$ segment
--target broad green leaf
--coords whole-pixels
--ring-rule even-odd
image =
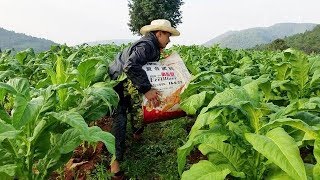
[[[10,70],[5,70],[7,71],[0,71],[0,79],[1,81],[8,77],[9,77],[14,74],[14,72]]]
[[[39,116],[39,115],[44,104],[44,99],[42,96],[35,98],[31,99],[31,101],[27,102],[26,99],[23,98],[19,96],[17,96],[15,100],[13,112],[13,124],[16,129],[19,129],[28,123],[32,121],[33,122],[35,122]]]
[[[272,121],[260,128],[259,132],[267,132],[271,129],[276,128],[281,126],[286,125],[293,127],[302,131],[306,133],[308,136],[313,138],[314,139],[319,138],[320,136],[313,130],[311,126],[310,126],[306,123],[299,119],[283,118],[279,119],[277,119],[273,121]]]
[[[198,94],[195,94],[184,100],[180,103],[180,108],[186,112],[187,114],[191,115],[195,115],[198,109],[203,106],[204,103],[206,98],[206,93],[205,91]]]
[[[1,86],[2,85],[0,81],[0,103],[3,103],[5,99],[7,91],[6,93],[6,90],[1,87]]]
[[[308,179],[312,179],[314,174],[313,173],[314,167],[315,165],[307,163],[304,163],[306,171],[307,177]]]
[[[188,59],[185,63],[185,64],[187,68],[192,74],[192,75],[196,75],[201,72],[200,71],[197,67],[193,66],[195,65],[191,62],[193,61],[188,61]]]
[[[281,87],[285,84],[291,81],[289,80],[281,80],[283,81],[277,80],[275,80],[271,82],[271,89],[274,89],[278,87]]]
[[[5,90],[10,93],[14,95],[16,95],[18,92],[11,86],[6,83],[0,82],[0,89]]]
[[[39,134],[40,135],[44,128],[46,124],[46,121],[44,120],[39,121],[36,125],[36,126],[33,131],[32,136],[29,140],[28,138],[29,142],[31,142],[38,138]]]
[[[67,76],[66,73],[66,68],[64,63],[64,59],[60,56],[57,56],[56,65],[56,70],[55,74],[56,76],[56,80],[57,84],[61,84],[66,83]]]
[[[284,171],[293,178],[303,179],[307,179],[305,170],[303,162],[300,156],[299,150],[293,138],[288,135],[282,128],[278,127],[278,128],[273,129],[266,134],[266,136],[255,134],[249,133],[245,134],[245,138],[247,139],[249,143],[253,145],[253,148],[280,167]]]
[[[56,74],[54,70],[49,68],[44,69],[46,70],[46,72],[49,76],[52,83],[53,84],[58,84],[57,81],[57,79]]]
[[[187,143],[186,143],[177,150],[177,155],[178,171],[180,175],[181,175],[184,168],[186,162],[186,158],[190,153],[194,146],[193,142],[191,141],[193,140],[188,140]]]
[[[194,133],[195,132],[204,126],[208,124],[213,124],[218,123],[217,119],[216,118],[222,114],[223,109],[214,109],[212,110],[207,112],[199,115],[196,120],[190,131],[189,136],[192,137]]]
[[[102,141],[105,145],[110,153],[115,154],[115,139],[113,135],[108,132],[106,132],[102,131],[99,127],[95,126],[89,128],[89,137],[81,139],[90,142],[95,142]]]
[[[75,82],[66,82],[68,83],[64,83],[55,85],[52,86],[54,90],[61,90],[72,87],[73,88],[77,88],[77,83]]]
[[[20,64],[25,64],[25,60],[26,61],[28,56],[30,55],[31,56],[35,56],[33,49],[29,48],[23,51],[18,52],[15,56],[15,57],[18,61]]]
[[[198,149],[205,155],[209,154],[210,153],[214,153],[218,152],[219,154],[225,161],[223,164],[227,164],[231,166],[233,171],[237,171],[241,172],[242,168],[242,166],[245,162],[245,158],[244,160],[241,156],[241,153],[237,148],[232,146],[231,144],[225,143],[221,141],[217,141],[215,142],[211,142],[210,144],[204,143],[199,145]]]
[[[49,174],[55,169],[59,168],[61,166],[66,163],[72,154],[71,152],[82,142],[80,138],[80,131],[74,128],[72,128],[65,131],[62,135],[60,134],[51,134],[50,142],[51,146],[48,152],[47,151],[44,157],[40,159],[36,165],[36,167],[39,171],[39,175],[46,179],[45,177]]]
[[[108,68],[106,64],[99,64],[97,68],[96,69],[94,79],[93,77],[92,82],[101,82],[105,80],[105,78],[107,75]]]
[[[1,133],[0,134],[0,142],[4,141],[6,139],[14,139],[19,135],[21,131],[13,130],[12,131],[8,131]]]
[[[86,110],[83,115],[83,117],[87,120],[96,120],[100,118],[104,115],[108,113],[111,114],[112,110],[118,103],[119,99],[117,94],[114,90],[113,88],[104,86],[100,87],[93,85],[93,86],[87,89],[86,88],[86,93],[90,96],[85,96],[80,106],[79,107],[80,109],[84,109]],[[90,108],[86,108],[87,104],[91,104]]]
[[[258,107],[260,106],[259,102],[256,98],[256,100],[252,99],[245,89],[241,88],[235,88],[233,89],[227,89],[221,93],[218,93],[212,100],[207,107],[202,109],[201,113],[203,113],[216,106],[230,106],[235,107],[241,110],[248,118],[250,122],[252,128],[257,132],[260,127],[260,118],[263,115],[261,111]],[[246,88],[248,89],[253,86],[257,88],[256,81],[254,83],[250,83]],[[251,93],[254,91],[250,91]],[[254,97],[254,95],[251,96]]]
[[[180,95],[181,99],[183,100],[191,96],[192,95],[197,94],[201,92],[206,91],[222,92],[228,85],[227,79],[220,73],[209,71],[205,71],[198,74],[192,78],[187,87]]]
[[[309,56],[308,58],[310,65],[310,70],[311,74],[314,73],[315,73],[315,71],[319,70],[320,66],[319,56],[312,56],[314,57],[310,56],[312,57]]]
[[[291,76],[293,80],[298,86],[300,90],[303,90],[309,78],[308,74],[309,72],[310,65],[308,61],[307,56],[303,53],[299,51],[295,51],[288,50],[284,51],[285,56],[289,61],[292,67],[291,74]]]
[[[9,176],[8,174],[1,172],[0,171],[0,176],[2,179],[3,180],[12,180],[12,176]]]
[[[29,100],[30,98],[30,86],[28,80],[24,78],[13,78],[15,79],[11,79],[6,83],[9,85],[14,88],[14,92],[16,92],[22,95],[27,99]]]
[[[56,71],[54,72],[56,84],[62,84],[67,83],[67,81],[68,79],[66,70],[67,68],[64,63],[65,63],[64,59],[60,56],[57,56],[56,65]],[[67,99],[68,93],[67,89],[58,89],[59,103],[63,110],[64,109],[65,103]]]
[[[280,107],[276,113],[270,115],[270,121],[275,121],[273,120],[285,118],[289,115],[290,115],[290,113],[297,111],[299,109],[299,105],[298,101],[294,101],[284,108]]]
[[[287,173],[282,170],[277,166],[272,163],[269,167],[268,166],[267,172],[264,176],[263,179],[270,180],[294,180],[294,178],[290,177]],[[307,178],[311,180],[313,175],[313,164],[309,164],[305,163],[304,164],[306,170],[307,176]]]
[[[268,82],[268,77],[264,75],[263,75],[258,78],[259,79],[254,80],[251,82],[243,86],[243,87],[248,94],[252,100],[256,101],[260,101],[260,98],[259,85],[264,83]]]
[[[245,104],[250,103],[254,106],[258,106],[258,102],[251,99],[249,95],[244,88],[235,88],[233,89],[227,89],[222,92],[217,94],[208,105],[207,107],[202,109],[201,113],[202,113],[206,112],[209,108],[222,105],[224,106],[228,105],[236,107],[240,109],[241,109],[241,105]]]
[[[6,173],[8,175],[12,177],[16,174],[15,173],[17,166],[16,164],[8,164],[0,166],[0,172]]]
[[[0,120],[2,120],[10,124],[12,123],[11,120],[11,118],[6,111],[1,105],[0,108]]]
[[[227,133],[219,128],[215,129],[207,130],[200,130],[193,133],[193,136],[190,136],[188,141],[182,147],[178,148],[177,153],[178,171],[181,176],[181,174],[182,172],[186,162],[186,158],[188,154],[189,155],[191,151],[194,147],[195,146],[202,143],[213,143],[216,141],[224,141],[228,139],[230,137],[229,136],[225,134]]]
[[[92,86],[91,91],[88,93],[91,95],[98,97],[107,105],[108,105],[109,109],[109,113],[111,113],[114,106],[115,107],[118,103],[119,99],[118,98],[118,94],[115,92],[113,88],[109,87],[98,87]]]
[[[287,79],[287,75],[290,73],[288,73],[290,69],[289,66],[290,68],[290,64],[287,62],[283,62],[283,63],[275,65],[276,71],[277,71],[276,74],[276,80],[282,81],[286,79]]]
[[[24,97],[20,96],[16,96],[14,100],[14,104],[12,112],[12,124],[15,128],[19,129],[24,123],[25,122],[23,118],[23,117],[25,113],[28,117],[28,113],[29,113],[27,108],[28,104],[28,102]]]
[[[78,53],[78,51],[74,53],[69,56],[66,61],[70,63],[72,62]]]
[[[319,138],[315,140],[314,145],[314,151],[313,153],[315,158],[317,162],[313,169],[313,178],[316,179],[320,179],[320,140]]]
[[[87,123],[92,122],[90,121],[95,121],[98,119],[99,119],[109,113],[110,115],[110,111],[107,110],[110,109],[110,105],[107,105],[100,99],[96,97],[90,96],[84,98],[80,106],[77,107],[79,113],[81,113],[81,114]],[[86,108],[87,104],[91,104],[89,108]]]
[[[73,151],[78,145],[82,142],[80,138],[81,133],[77,129],[73,128],[71,129],[69,129],[63,133],[60,140],[58,144],[59,152],[62,154],[66,154]]]
[[[312,87],[313,87],[317,84],[320,83],[320,69],[317,69],[314,73],[311,80],[310,85]]]
[[[248,116],[250,121],[251,127],[252,128],[253,128],[255,132],[259,132],[257,131],[259,130],[261,126],[260,119],[263,115],[263,114],[259,108],[254,108],[251,104],[247,103],[248,104],[243,104],[241,107],[241,109],[245,111],[247,116]]]
[[[55,111],[55,109],[57,102],[56,96],[56,92],[52,90],[53,86],[51,85],[42,91],[40,91],[41,96],[45,97],[44,98],[44,103],[40,113],[46,112]]]
[[[271,83],[272,82],[269,81],[259,84],[259,88],[261,88],[265,95],[265,99],[268,100],[271,98]]]
[[[13,125],[6,123],[8,122],[2,121],[0,119],[0,133],[1,133],[8,131],[12,131],[16,129],[12,126]]]
[[[277,171],[275,172],[271,172],[264,178],[267,180],[294,180],[294,178],[290,177],[288,174],[283,171]]]
[[[15,139],[16,137],[20,132],[21,131],[17,131],[12,125],[5,122],[1,120],[0,121],[0,143],[5,139]]]
[[[40,88],[44,88],[48,86],[53,84],[50,79],[50,76],[47,76],[46,78],[39,80],[35,86],[35,88],[40,89]]]
[[[317,126],[315,125],[319,124],[320,120],[320,117],[313,114],[309,112],[299,112],[293,116],[293,119],[300,119],[306,123],[310,126]]]
[[[86,88],[88,87],[95,76],[96,69],[95,66],[99,61],[99,59],[93,58],[86,60],[80,63],[78,67],[77,66],[78,74],[77,79],[81,86],[81,87]]]
[[[79,113],[75,112],[66,111],[62,111],[58,113],[54,112],[50,114],[55,118],[60,121],[68,124],[72,127],[73,127],[82,133],[85,137],[89,137],[88,126],[86,122],[85,122],[83,118]]]
[[[231,171],[228,169],[224,169],[211,163],[210,161],[206,161],[205,160],[198,162],[198,163],[191,166],[190,170],[186,171],[182,174],[182,180],[195,180],[193,179],[202,180],[209,180],[207,179],[214,180],[224,180],[229,173],[230,175]]]
[[[318,97],[314,97],[312,98],[304,99],[300,99],[292,101],[291,103],[284,108],[280,109],[275,113],[270,115],[272,121],[286,117],[290,115],[294,115],[298,112],[301,111],[312,110],[317,108],[318,105],[319,107],[319,99]]]

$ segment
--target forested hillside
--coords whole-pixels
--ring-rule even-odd
[[[310,31],[306,31],[305,33],[301,33],[281,39],[277,39],[272,42],[272,43],[260,45],[255,47],[255,49],[262,50],[283,50],[290,47],[301,50],[307,53],[311,53],[314,52],[319,53],[320,51],[320,25],[319,25],[314,28],[314,29]]]
[[[209,41],[204,44],[206,46],[212,46],[216,44],[220,44],[220,47],[225,47],[233,49],[243,49],[252,48],[257,45],[270,43],[274,40],[280,38],[284,38],[295,34],[302,33],[306,31],[311,30],[316,26],[316,24],[308,23],[280,23],[269,27],[259,27],[253,28],[237,31],[230,31],[215,38]]]
[[[9,31],[5,29],[1,28],[0,29],[0,48],[1,50],[8,49],[13,49],[18,52],[19,51],[29,48],[33,48],[36,52],[45,51],[49,49],[51,45],[55,44],[57,44],[52,41],[41,38],[38,38],[26,35],[22,33],[16,33],[13,31]]]

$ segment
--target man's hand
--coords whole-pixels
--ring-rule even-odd
[[[153,108],[158,107],[160,104],[160,100],[159,98],[160,92],[155,89],[151,89],[143,95],[145,95],[145,96],[151,104]]]

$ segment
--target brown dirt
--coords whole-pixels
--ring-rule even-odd
[[[307,146],[303,147],[299,149],[300,151],[300,155],[302,159],[305,163],[315,164],[316,162],[315,157],[314,159],[313,153],[314,147],[312,146]]]
[[[207,156],[205,156],[197,149],[193,151],[190,153],[190,154],[187,158],[187,162],[190,164],[195,164],[199,162],[201,160],[208,160]]]
[[[102,162],[104,156],[105,157],[109,157],[109,154],[104,145],[102,142],[98,142],[96,146],[94,148],[92,145],[88,145],[87,143],[81,145],[74,150],[74,153],[72,157],[66,164],[64,168],[64,179],[67,180],[71,180],[76,179],[81,180],[85,180],[88,174],[89,174],[94,170],[96,165]],[[111,131],[112,127],[112,118],[106,116],[89,125],[94,126],[92,125],[98,126],[103,130],[109,132]]]

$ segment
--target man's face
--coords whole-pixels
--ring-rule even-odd
[[[160,48],[162,48],[162,49],[166,47],[166,46],[170,41],[170,39],[171,33],[163,31],[158,31],[156,35],[157,38],[159,43]]]

